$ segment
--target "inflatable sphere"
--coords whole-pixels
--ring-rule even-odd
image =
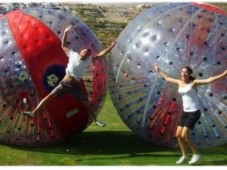
[[[156,63],[164,71],[173,77],[180,79],[180,71],[183,66],[190,66],[194,71],[196,78],[201,79],[222,73],[226,69],[227,61],[227,13],[216,7],[208,4],[186,3],[168,3],[166,4],[156,5],[142,13],[133,20],[127,26],[118,37],[118,44],[113,48],[109,65],[109,88],[112,100],[121,118],[130,129],[145,140],[157,145],[163,146],[178,147],[175,133],[180,118],[182,114],[182,101],[181,97],[178,93],[178,87],[166,81],[152,69],[152,64]],[[199,147],[215,146],[227,143],[227,92],[226,77],[213,83],[197,87],[197,94],[201,107],[201,117],[192,132],[192,136]]]
[[[63,36],[64,29],[70,25],[74,25],[68,35],[68,47],[78,52],[85,47],[91,48],[92,54],[99,52],[102,48],[98,40],[92,31],[78,18],[64,11],[44,8],[30,8],[26,9],[14,11],[5,15],[0,18],[0,142],[13,145],[45,145],[63,141],[71,136],[84,130],[93,121],[89,117],[87,106],[83,105],[81,101],[70,94],[66,94],[53,99],[46,107],[43,111],[31,118],[23,113],[24,111],[33,110],[42,98],[49,94],[54,87],[61,81],[65,74],[65,69],[68,62],[68,58],[63,51],[61,47],[61,40]],[[106,60],[102,59],[92,63],[92,65],[87,68],[81,81],[82,89],[86,92],[88,99],[92,106],[92,110],[96,116],[103,102],[106,91],[107,74],[106,73]]]

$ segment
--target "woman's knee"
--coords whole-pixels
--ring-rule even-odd
[[[190,133],[189,135],[190,130],[188,128],[184,128],[182,132],[182,136],[181,136],[183,140],[187,142],[188,141],[190,140]]]
[[[176,133],[176,138],[179,139],[177,140],[182,139],[182,134],[180,133]]]
[[[182,127],[178,126],[177,129],[176,134],[176,138],[179,140],[183,139],[182,138]]]

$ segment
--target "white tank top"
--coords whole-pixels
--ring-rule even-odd
[[[184,87],[179,87],[178,92],[181,94],[183,103],[183,110],[186,112],[194,112],[201,109],[200,108],[200,107],[198,98],[196,94],[196,88],[195,90],[192,86],[192,82],[189,83],[189,84]]]
[[[81,60],[80,59],[80,55],[78,53],[71,50],[70,50],[68,55],[69,59],[68,64],[66,68],[66,74],[68,74],[72,76],[77,80],[80,80],[82,77],[85,70],[92,62],[92,58],[91,56],[86,60],[85,61]]]

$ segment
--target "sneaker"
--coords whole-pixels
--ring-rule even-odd
[[[101,127],[105,127],[106,125],[106,123],[105,122],[97,121],[99,120],[95,121],[95,124]]]
[[[33,118],[34,118],[34,112],[30,111],[26,111],[25,113],[24,111],[24,114],[29,116]]]
[[[187,163],[191,165],[197,163],[201,158],[201,154],[194,154],[191,159],[191,160]]]
[[[182,164],[186,161],[188,157],[184,155],[180,157],[180,159],[175,163],[178,164]]]

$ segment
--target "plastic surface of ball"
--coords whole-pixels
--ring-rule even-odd
[[[177,141],[175,132],[180,118],[182,114],[182,101],[181,97],[178,93],[178,87],[166,81],[152,69],[152,64],[158,64],[160,68],[171,76],[179,79],[182,66],[190,66],[194,71],[194,75],[199,79],[207,78],[221,73],[226,69],[227,61],[227,14],[219,8],[207,4],[185,3],[168,3],[166,4],[156,5],[142,13],[129,23],[118,37],[118,43],[112,51],[110,65],[109,87],[112,99],[121,118],[128,127],[138,135],[144,139],[158,145],[176,147]],[[227,94],[226,77],[213,83],[197,87],[197,94],[201,107],[201,117],[191,134],[197,145],[201,147],[214,146],[220,145],[227,142]]]
[[[87,107],[79,100],[70,94],[65,94],[54,99],[47,105],[46,109],[36,115],[34,119],[22,114],[27,110],[33,110],[42,98],[49,94],[53,88],[57,86],[64,76],[68,59],[61,47],[61,41],[64,30],[69,24],[74,26],[69,32],[68,37],[68,47],[78,52],[83,48],[87,47],[92,50],[92,55],[100,51],[102,48],[98,40],[92,31],[78,18],[64,11],[44,8],[27,8],[27,9],[10,12],[0,18],[0,141],[7,144],[18,145],[39,145],[50,144],[62,141],[84,130],[91,122],[89,116]],[[101,59],[92,63],[90,67],[86,69],[85,73],[81,81],[81,84],[88,97],[89,101],[92,105],[92,110],[96,116],[102,103],[106,91],[106,73],[105,60]]]

